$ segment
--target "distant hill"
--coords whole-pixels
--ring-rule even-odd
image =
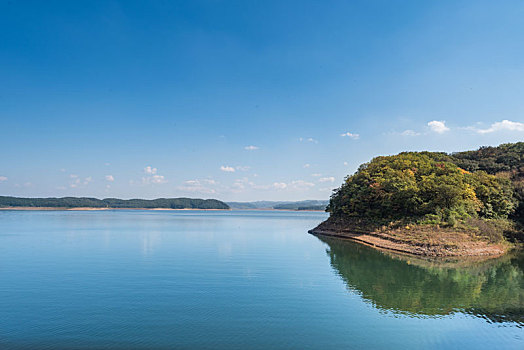
[[[123,199],[111,198],[102,199],[81,197],[45,198],[20,198],[16,197],[0,196],[0,208],[13,207],[39,207],[62,208],[77,208],[81,207],[96,208],[140,208],[153,209],[157,208],[170,209],[231,209],[226,203],[215,199],[169,198],[162,198],[150,200],[142,199],[131,199],[127,200]]]
[[[268,209],[291,210],[325,210],[326,206],[329,204],[329,200],[306,200],[302,201],[266,201],[244,202],[226,202],[232,209]]]

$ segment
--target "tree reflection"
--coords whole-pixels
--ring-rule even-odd
[[[318,237],[330,247],[327,251],[333,267],[351,290],[355,291],[377,308],[418,317],[446,315],[458,312],[463,312],[484,318],[490,322],[513,322],[520,326],[524,326],[524,252],[510,253],[500,258],[487,260],[457,260],[439,261],[394,254],[377,250],[354,242],[325,237]]]

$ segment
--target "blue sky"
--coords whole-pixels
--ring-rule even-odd
[[[229,200],[280,200],[327,199],[333,189],[360,164],[376,156],[411,150],[455,151],[524,140],[524,1],[317,1],[46,1],[0,1],[0,116],[2,135],[0,142],[0,194],[22,196],[78,196],[144,198],[188,196]]]

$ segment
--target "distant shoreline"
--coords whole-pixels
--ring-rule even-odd
[[[188,208],[181,208],[177,209],[173,208],[116,208],[106,207],[102,208],[94,207],[0,207],[0,212],[1,210],[8,211],[68,211],[94,211],[117,210],[144,210],[167,211],[185,211],[189,210],[212,211],[228,211],[232,209],[210,209]]]
[[[305,212],[324,212],[324,210],[307,210],[285,209],[262,208],[252,209],[210,209],[188,208],[122,208],[102,207],[104,208],[96,207],[0,207],[0,211],[94,211],[117,210],[142,210],[165,211],[282,211]]]

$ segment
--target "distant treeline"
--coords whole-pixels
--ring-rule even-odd
[[[325,211],[326,209],[326,205],[318,205],[316,206],[308,206],[298,207],[297,210],[300,211],[308,211],[312,210],[317,211]]]
[[[41,207],[64,208],[76,208],[80,207],[99,208],[144,208],[151,209],[156,208],[179,209],[231,209],[228,205],[221,201],[213,199],[171,198],[162,198],[150,200],[142,199],[131,199],[127,200],[114,198],[99,199],[95,198],[77,197],[49,198],[20,198],[16,197],[0,196],[0,207]]]
[[[304,200],[306,201],[301,201],[288,203],[284,203],[276,205],[272,208],[283,210],[325,210],[329,202],[320,200]]]
[[[306,200],[302,201],[267,201],[245,202],[228,202],[227,204],[233,209],[268,209],[291,210],[325,210],[327,205],[329,204],[329,200]]]

